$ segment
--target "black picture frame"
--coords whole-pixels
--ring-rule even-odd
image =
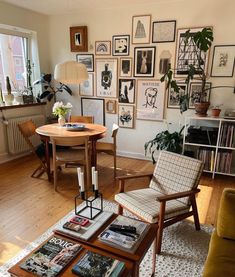
[[[119,103],[134,104],[135,102],[135,98],[136,98],[135,94],[136,80],[132,78],[133,79],[129,78],[128,79],[124,78],[120,78],[118,82],[118,90],[119,92],[118,97],[118,101]]]
[[[175,41],[176,31],[176,20],[167,20],[165,21],[154,21],[152,24],[152,43],[162,43],[173,42]]]
[[[134,50],[134,77],[139,77],[143,78],[154,77],[155,69],[155,59],[156,47],[154,46],[150,46],[152,47],[135,47]]]
[[[112,38],[112,55],[115,56],[127,56],[129,55],[130,43],[130,35],[114,35]]]
[[[179,93],[173,90],[175,89],[171,88],[170,86],[167,92],[167,108],[172,109],[180,109],[180,97],[188,93],[188,89],[189,89],[187,84],[182,82],[177,82],[177,84],[180,90],[179,89]]]
[[[88,72],[94,72],[94,54],[77,54],[76,57],[76,61],[82,63],[86,66]]]
[[[93,116],[94,118],[94,122],[95,124],[99,124],[105,126],[105,103],[104,99],[99,98],[95,98],[81,97],[81,115],[84,116]]]

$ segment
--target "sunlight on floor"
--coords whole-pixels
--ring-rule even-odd
[[[0,251],[1,255],[0,256],[0,265],[4,264],[5,263],[11,258],[17,254],[22,248],[17,245],[14,244],[9,242],[2,242],[0,246]]]

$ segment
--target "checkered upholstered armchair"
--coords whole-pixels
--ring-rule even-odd
[[[123,176],[117,177],[119,184],[119,193],[115,195],[115,200],[119,205],[119,214],[122,214],[124,208],[128,210],[143,220],[150,223],[157,223],[158,227],[156,245],[156,253],[160,255],[163,230],[166,227],[188,217],[193,215],[196,230],[200,230],[200,226],[195,198],[195,194],[199,192],[197,188],[203,168],[203,163],[199,160],[188,157],[182,155],[164,151],[161,151],[153,174],[141,174],[133,176]],[[147,177],[151,180],[148,188],[141,189],[130,191],[124,191],[126,181],[135,178],[140,178]]]

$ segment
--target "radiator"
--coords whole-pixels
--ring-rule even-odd
[[[37,127],[41,126],[45,124],[45,116],[43,115],[33,115],[31,116],[22,117],[16,118],[12,118],[7,120],[7,132],[8,146],[8,150],[10,154],[18,154],[26,151],[30,149],[20,131],[18,127],[18,123],[26,121],[31,119],[35,124]],[[40,144],[40,140],[39,136],[35,135],[30,138],[30,139],[34,146]]]

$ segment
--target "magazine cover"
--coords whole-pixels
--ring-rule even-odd
[[[68,239],[59,237],[58,236],[54,236],[43,245],[37,250],[21,264],[20,263],[20,268],[33,273],[39,276],[43,276],[50,277],[56,276],[72,259],[76,257],[81,248],[81,246],[72,241]]]
[[[73,268],[72,271],[73,273],[82,277],[118,277],[123,270],[124,270],[125,266],[124,262],[119,261],[110,257],[108,257],[89,251],[87,251],[84,255]]]

